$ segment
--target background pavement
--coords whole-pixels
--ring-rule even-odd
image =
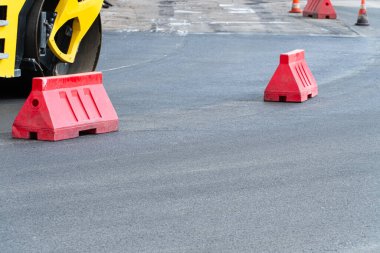
[[[353,36],[357,34],[351,27],[356,21],[360,4],[360,0],[335,0],[331,2],[338,7],[349,7],[357,10],[352,12],[348,23],[343,21],[338,15],[338,20],[325,20],[305,19],[298,14],[288,14],[291,7],[292,0],[277,0],[273,1],[263,0],[217,0],[205,1],[197,0],[181,1],[169,0],[165,1],[159,0],[108,0],[115,6],[108,9],[104,9],[102,13],[104,28],[108,30],[129,31],[136,31],[167,32],[176,33],[183,35],[189,33],[207,33],[211,32],[224,33],[249,33],[253,32],[258,33],[281,34],[310,34],[325,35],[336,34],[340,35]],[[367,8],[380,8],[380,3],[376,1],[368,1]],[[306,4],[306,1],[302,0],[301,4],[302,9]]]

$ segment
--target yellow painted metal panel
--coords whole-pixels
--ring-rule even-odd
[[[103,0],[84,0],[80,1],[76,0],[61,0],[57,6],[56,9],[57,16],[54,23],[53,28],[48,40],[49,47],[52,51],[60,60],[64,62],[73,63],[81,41],[99,14],[103,4]],[[59,48],[54,38],[59,29],[68,21],[73,20],[73,31],[72,36],[69,47],[67,52],[62,52]]]
[[[14,77],[17,43],[18,21],[20,12],[26,1],[27,0],[1,0],[0,3],[1,6],[7,6],[7,17],[8,25],[0,27],[0,39],[5,39],[4,53],[9,55],[7,59],[0,59],[0,77]]]

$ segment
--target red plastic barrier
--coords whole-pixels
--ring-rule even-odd
[[[52,77],[35,78],[33,81],[32,91],[15,120],[12,129],[13,138],[32,139],[54,141],[78,137],[80,134],[99,134],[118,130],[118,117],[108,96],[102,83],[102,73],[98,72]]]
[[[337,15],[335,10],[330,0],[308,0],[306,5],[303,11],[303,15],[304,17],[308,17],[320,19],[336,19]]]
[[[264,92],[264,101],[291,102],[301,102],[305,101],[309,98],[317,96],[318,92],[318,87],[316,81],[311,72],[305,60],[305,56],[304,50],[297,50],[280,55],[280,64],[274,74]]]

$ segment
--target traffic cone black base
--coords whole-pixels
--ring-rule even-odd
[[[367,15],[362,15],[360,16],[359,16],[356,24],[354,25],[359,26],[369,26],[369,24],[368,20]]]

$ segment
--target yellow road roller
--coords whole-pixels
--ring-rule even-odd
[[[32,78],[32,77],[70,74],[93,71],[96,67],[101,47],[102,34],[100,13],[104,0],[0,0],[0,85],[18,77]]]

